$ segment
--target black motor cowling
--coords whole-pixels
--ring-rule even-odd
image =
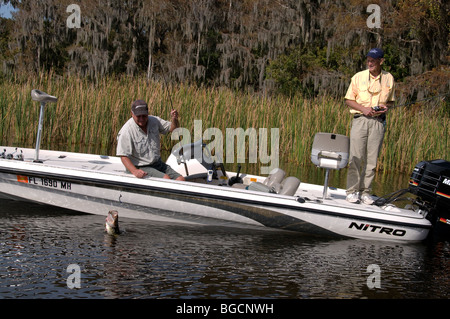
[[[416,165],[411,175],[409,183],[409,192],[417,196],[416,203],[420,203],[422,209],[428,212],[427,217],[433,225],[433,232],[436,236],[441,238],[450,239],[450,162],[443,160],[433,160],[431,161],[422,161]]]

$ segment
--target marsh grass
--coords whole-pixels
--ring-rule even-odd
[[[328,132],[349,135],[351,117],[343,101],[327,97],[309,99],[299,96],[288,98],[280,95],[271,97],[234,91],[225,88],[199,87],[183,84],[165,86],[163,82],[148,82],[144,79],[121,77],[104,78],[99,82],[94,84],[82,78],[69,76],[60,77],[52,74],[47,74],[39,77],[17,77],[0,81],[0,128],[1,144],[19,147],[34,147],[39,115],[39,104],[31,100],[30,90],[39,89],[58,97],[58,103],[46,106],[44,129],[41,148],[101,153],[107,155],[115,155],[117,133],[130,116],[130,104],[137,99],[145,99],[149,104],[152,114],[168,120],[172,106],[180,112],[180,126],[187,128],[193,138],[194,120],[202,120],[204,130],[213,127],[225,132],[226,128],[276,128],[280,129],[280,163],[288,163],[298,166],[309,166],[311,149],[315,132]],[[409,173],[418,161],[440,158],[450,160],[449,145],[450,118],[439,107],[429,111],[426,107],[404,108],[399,107],[392,110],[388,116],[387,129],[378,167],[383,172],[400,172]],[[177,142],[167,137],[162,137],[162,150],[169,151]]]

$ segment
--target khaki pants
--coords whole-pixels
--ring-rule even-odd
[[[141,166],[137,166],[137,168],[141,169],[147,173],[149,177],[152,177],[163,178],[166,173],[171,179],[175,179],[182,175],[173,170],[169,165],[165,164],[160,158],[152,164],[148,165]]]
[[[375,171],[377,163],[377,159],[382,146],[385,130],[385,126],[383,122],[376,118],[372,118],[362,116],[353,119],[350,137],[350,150],[348,171],[347,178],[347,194],[355,192],[360,192],[363,194],[370,194],[372,190],[371,186],[375,175]]]

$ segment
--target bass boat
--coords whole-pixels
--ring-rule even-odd
[[[6,146],[0,147],[0,197],[45,204],[91,214],[103,215],[112,210],[118,211],[121,217],[201,225],[216,225],[278,229],[298,232],[315,236],[354,238],[403,242],[422,242],[438,229],[440,234],[448,235],[450,231],[450,162],[439,160],[418,163],[412,174],[409,187],[385,198],[378,198],[372,205],[348,203],[345,190],[327,186],[329,171],[333,169],[342,169],[347,165],[349,140],[346,136],[329,133],[316,133],[310,158],[317,167],[325,169],[325,185],[316,185],[305,183],[292,176],[287,177],[282,169],[276,168],[267,177],[235,172],[227,172],[222,164],[216,163],[201,140],[172,151],[166,163],[185,177],[186,181],[179,181],[148,177],[139,179],[126,171],[119,157],[49,150],[40,150],[40,140],[45,104],[56,102],[56,98],[38,90],[32,90],[32,99],[41,103],[41,112],[35,149],[24,148],[20,149]],[[401,208],[393,204],[406,193],[412,194],[414,198],[409,206]]]

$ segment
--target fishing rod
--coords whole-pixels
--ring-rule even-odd
[[[405,103],[398,105],[396,104],[390,108],[400,107],[404,107],[415,104],[421,102],[428,101],[436,98],[443,97],[444,97],[444,101],[446,96],[450,95],[450,93],[445,93],[437,95],[422,99],[411,102]]]
[[[162,73],[165,85],[169,99],[172,111],[173,109],[174,111],[171,95],[169,91],[168,84],[168,83],[166,79],[165,72],[164,73],[164,68],[162,65]]]
[[[173,110],[175,110],[173,106],[173,104],[171,96],[165,74],[164,69],[164,68],[161,64],[162,68],[162,73],[165,84],[166,89],[169,99],[172,111]],[[186,176],[190,176],[189,175],[186,158],[185,160],[184,155],[184,148],[182,145],[179,152],[180,160],[180,162],[184,163],[185,173],[186,171]],[[181,136],[179,136],[179,141],[181,145]]]
[[[186,176],[189,176],[186,158],[184,156],[184,146],[181,146],[179,153],[180,158],[180,162],[178,163],[183,163],[186,172]],[[174,109],[170,92],[169,93],[168,83],[165,75],[164,68],[162,65],[162,74],[165,84],[169,99],[172,109]],[[223,176],[227,176],[225,168],[223,162],[220,162],[218,166],[221,169]],[[213,169],[211,170],[215,171],[214,166],[217,164],[213,163],[212,165]],[[179,139],[180,145],[181,143],[181,137],[180,135]],[[239,177],[239,174],[237,174],[237,177]],[[204,144],[201,145],[204,146]]]

